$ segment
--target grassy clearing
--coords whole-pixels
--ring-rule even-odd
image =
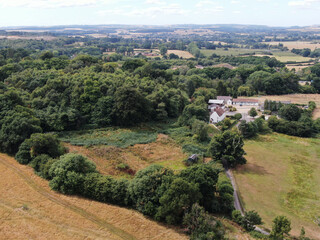
[[[138,128],[133,129],[113,128],[102,129],[82,131],[67,132],[60,135],[60,139],[64,141],[70,152],[78,153],[83,155],[95,162],[99,171],[103,174],[112,175],[116,177],[124,177],[131,178],[132,176],[126,172],[117,168],[122,164],[126,164],[131,169],[136,172],[152,164],[159,164],[176,170],[180,170],[185,168],[183,160],[187,159],[189,155],[196,153],[202,155],[206,154],[209,141],[200,143],[194,138],[191,130],[187,127],[178,127],[171,123],[149,123]],[[217,133],[217,129],[210,127],[209,132],[210,137]]]
[[[19,165],[13,158],[4,154],[0,154],[0,193],[1,197],[0,202],[0,208],[1,226],[0,224],[1,239],[68,239],[108,239],[112,240],[131,239],[157,239],[161,240],[182,239],[188,239],[188,237],[179,233],[173,228],[155,222],[148,219],[141,214],[135,211],[89,200],[73,196],[68,196],[57,193],[50,189],[47,181],[35,175],[32,168],[23,165]]]
[[[117,177],[131,177],[130,175],[116,168],[121,164],[127,164],[133,171],[138,171],[152,164],[159,164],[176,170],[180,170],[184,168],[183,160],[187,158],[187,154],[183,153],[182,148],[175,143],[175,141],[166,135],[160,134],[159,135],[156,141],[148,144],[138,144],[124,148],[120,148],[111,146],[101,145],[88,147],[76,146],[70,144],[66,144],[70,152],[78,153],[87,157],[96,163],[98,169],[102,174],[111,175]]]
[[[71,144],[77,146],[88,146],[101,145],[114,146],[124,148],[138,144],[144,144],[156,141],[157,133],[141,130],[132,129],[110,128],[105,128],[107,129],[102,129],[79,131],[65,132],[60,135],[60,140]]]
[[[306,228],[307,235],[315,239],[320,239],[320,227],[315,222],[320,216],[320,177],[318,173],[320,169],[320,139],[306,139],[277,134],[262,136],[253,140],[247,140],[245,143],[245,149],[247,156],[248,163],[244,166],[239,167],[234,173],[244,206],[248,210],[257,210],[263,219],[267,228],[271,228],[273,218],[278,215],[286,215],[292,222],[292,234],[298,235],[302,226]]]

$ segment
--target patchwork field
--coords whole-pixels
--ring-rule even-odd
[[[112,240],[129,239],[157,239],[161,240],[165,239],[169,240],[174,239],[188,239],[188,237],[178,232],[174,229],[155,222],[148,219],[138,212],[73,196],[66,196],[50,190],[48,182],[35,175],[30,167],[18,164],[13,158],[0,153],[0,230],[1,234],[0,239],[108,239]]]
[[[273,218],[278,215],[285,215],[292,221],[292,229],[291,234],[298,236],[303,225],[308,236],[314,239],[320,239],[320,200],[320,175],[318,174],[320,169],[320,139],[309,139],[293,137],[279,134],[268,135],[260,136],[257,139],[245,141],[245,147],[247,164],[238,168],[234,173],[241,197],[243,203],[246,210],[254,210],[258,211],[264,221],[267,228],[271,229]]]
[[[236,56],[240,55],[251,54],[257,52],[262,53],[263,51],[259,49],[252,49],[234,48],[230,48],[227,50],[222,49],[224,48],[218,48],[214,50],[201,50],[201,54],[202,53],[207,57],[211,56],[212,54],[216,54],[220,56]]]

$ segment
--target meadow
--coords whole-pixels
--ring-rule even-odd
[[[244,148],[247,153],[246,158],[248,162],[243,166],[237,168],[234,172],[237,184],[243,204],[246,210],[254,210],[258,211],[265,223],[266,228],[271,229],[272,223],[272,219],[278,215],[285,215],[291,220],[292,228],[291,234],[299,235],[301,227],[304,227],[308,236],[316,239],[320,239],[320,226],[318,225],[320,220],[320,178],[319,174],[320,166],[320,139],[309,139],[293,137],[275,133],[273,134],[260,136],[252,140],[246,140]]]

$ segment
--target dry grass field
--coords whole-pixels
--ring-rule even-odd
[[[320,47],[320,43],[303,42],[297,41],[292,42],[288,41],[290,42],[268,42],[268,44],[273,45],[278,45],[280,43],[282,44],[290,50],[294,49],[293,48],[297,49],[310,48],[312,50],[313,50]]]
[[[273,219],[279,215],[286,215],[291,221],[292,230],[291,234],[298,236],[302,226],[305,228],[307,236],[313,239],[320,239],[320,227],[317,222],[320,221],[320,178],[319,174],[320,166],[320,139],[310,139],[293,137],[280,134],[271,134],[269,135],[264,135],[252,140],[246,140],[244,148],[247,153],[246,157],[247,164],[238,168],[234,173],[241,197],[243,203],[246,210],[255,210],[259,213],[268,229],[271,229]]]
[[[165,240],[178,239],[185,240],[189,238],[174,229],[155,222],[148,219],[138,212],[73,196],[66,196],[50,190],[48,182],[35,175],[30,167],[18,164],[13,158],[1,153],[0,156],[0,239],[67,239],[106,239],[110,240],[131,239],[152,239]]]
[[[179,57],[186,58],[194,58],[194,56],[190,53],[188,51],[176,50],[168,50],[167,53],[168,55],[172,53],[178,55]]]
[[[168,135],[159,134],[157,140],[154,142],[146,144],[135,144],[134,146],[130,146],[126,148],[120,148],[112,146],[100,145],[88,147],[78,146],[74,146],[70,144],[65,144],[69,149],[70,152],[78,153],[83,155],[95,162],[99,171],[103,174],[118,176],[126,176],[126,174],[115,168],[122,163],[129,165],[132,170],[137,171],[142,169],[152,164],[158,164],[169,167],[175,170],[179,170],[185,168],[185,167],[182,161],[188,157],[187,155],[183,153],[181,147],[176,144]]]
[[[266,99],[274,101],[291,101],[291,103],[302,104],[308,104],[309,101],[313,101],[316,103],[317,107],[314,112],[313,117],[315,119],[319,117],[320,117],[320,94],[290,94],[286,95],[271,95],[267,96],[251,97],[258,100],[262,105]]]

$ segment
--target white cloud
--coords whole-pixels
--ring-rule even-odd
[[[232,0],[231,3],[234,4],[239,4],[241,2],[237,0]]]
[[[238,10],[231,12],[234,14],[240,14],[242,12],[240,11],[236,11]]]
[[[320,0],[300,0],[298,1],[292,1],[288,2],[288,5],[292,7],[307,8],[313,7],[311,6],[315,3],[319,3],[320,1]]]
[[[145,3],[146,4],[160,5],[164,5],[167,4],[163,1],[159,0],[146,0]]]
[[[154,7],[145,8],[141,9],[141,8],[137,9],[137,8],[133,9],[130,11],[127,9],[125,10],[121,8],[117,8],[108,10],[103,10],[98,12],[99,16],[114,15],[119,15],[133,17],[141,16],[144,17],[150,17],[154,18],[160,15],[184,15],[188,13],[190,13],[190,11],[181,8],[180,5],[176,4],[169,4],[169,5]]]
[[[196,6],[198,9],[197,14],[210,14],[214,13],[221,12],[225,9],[224,8],[216,3],[216,2],[208,0],[202,0],[204,1],[200,1]]]
[[[54,8],[69,7],[88,6],[95,5],[101,3],[108,3],[113,1],[111,0],[10,0],[0,0],[0,5],[4,7],[19,7],[40,8]]]

